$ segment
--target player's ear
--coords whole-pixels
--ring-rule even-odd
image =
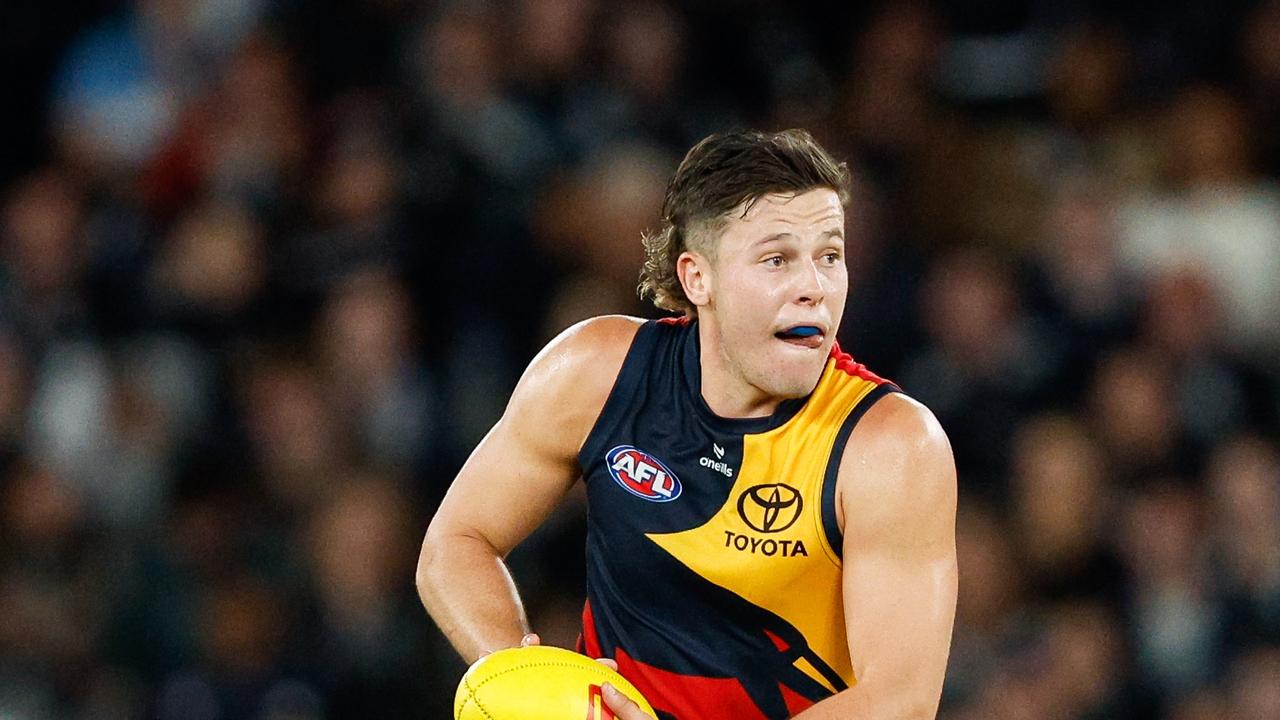
[[[710,264],[708,258],[698,253],[686,251],[679,256],[676,262],[676,271],[686,296],[694,306],[706,306],[709,302],[711,290]]]

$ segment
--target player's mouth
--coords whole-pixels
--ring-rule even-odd
[[[825,330],[819,325],[797,324],[775,333],[775,337],[789,344],[799,347],[811,349],[816,349],[821,347],[825,339]]]

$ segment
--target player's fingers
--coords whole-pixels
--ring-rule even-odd
[[[540,637],[535,633],[531,633],[526,635],[521,639],[520,646],[523,647],[540,645]]]
[[[618,720],[656,720],[651,716],[645,713],[639,706],[624,695],[610,684],[606,682],[603,686],[603,698]]]
[[[596,661],[602,664],[614,671],[618,671],[618,667],[617,662],[613,660],[608,658],[597,658]]]

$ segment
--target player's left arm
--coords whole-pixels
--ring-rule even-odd
[[[843,527],[843,585],[846,632],[856,680],[855,685],[798,715],[796,719],[849,718],[887,720],[935,718],[937,711],[948,657],[957,596],[957,568],[955,543],[956,473],[949,441],[933,414],[919,402],[894,393],[875,403],[855,428],[841,463],[837,499]]]

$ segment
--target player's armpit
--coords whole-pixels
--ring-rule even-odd
[[[502,559],[549,515],[579,475],[575,456],[596,421],[641,321],[612,315],[579,323],[556,338],[533,360],[516,387],[502,418],[479,444],[457,476],[428,528],[419,559],[416,581],[423,604],[466,660],[472,661],[487,652],[517,644],[528,629],[515,589]]]
[[[805,720],[828,718],[924,719],[936,717],[949,650],[957,594],[957,572],[955,542],[956,474],[949,442],[933,415],[924,406],[904,396],[893,393],[873,406],[855,429],[841,464],[837,509],[843,513],[843,575],[845,623],[856,682],[847,690],[796,716]]]

